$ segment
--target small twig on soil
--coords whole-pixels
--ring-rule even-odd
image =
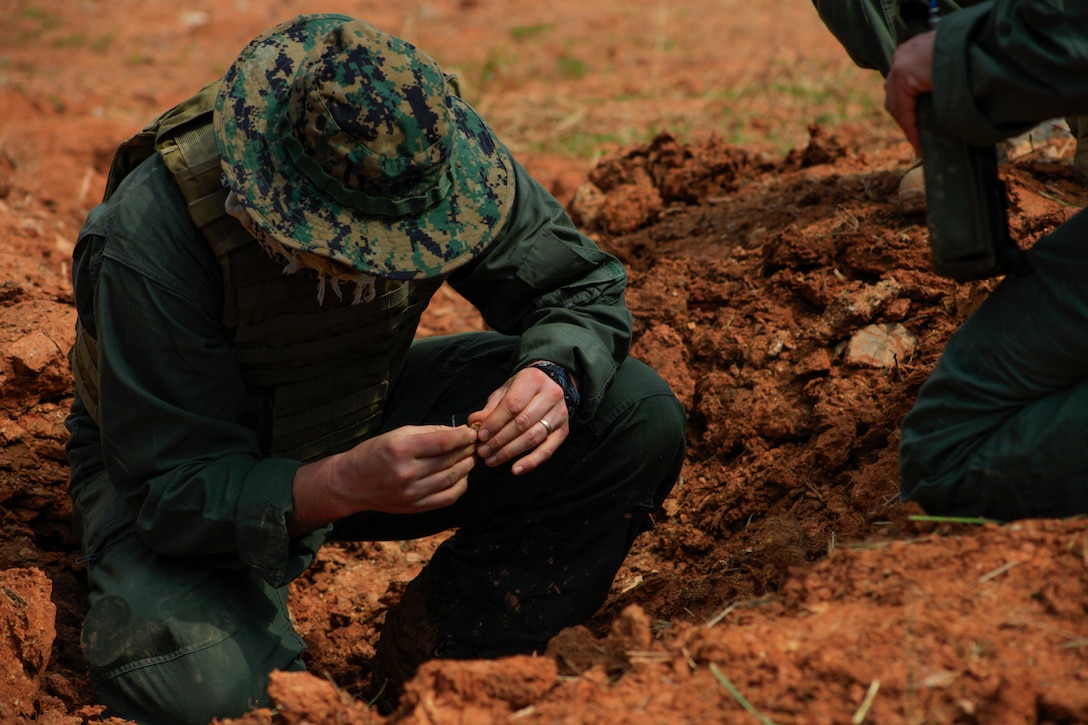
[[[935,536],[929,535],[919,537],[906,539],[899,539],[891,541],[869,542],[847,544],[843,545],[850,550],[873,550],[886,548],[894,544],[906,545],[920,543],[925,543],[933,540]]]
[[[651,626],[651,632],[655,637],[659,637],[673,627],[675,623],[670,620],[656,620]]]
[[[1088,537],[1081,542],[1081,557],[1086,567],[1088,567]],[[1072,552],[1077,542],[1080,538],[1082,532],[1078,532],[1074,536],[1067,547],[1068,551]]]
[[[774,721],[764,715],[751,705],[713,662],[709,666],[712,672],[722,684],[742,707],[744,709],[765,725],[775,725]]]
[[[707,621],[704,627],[708,629],[713,627],[725,618],[730,613],[738,607],[754,608],[775,600],[776,596],[773,593],[765,596],[749,599],[735,601],[723,609],[723,610]]]
[[[704,626],[708,629],[713,627],[732,612],[738,605],[738,603],[734,602],[722,610],[709,620],[708,620]]]
[[[697,669],[697,665],[695,661],[688,651],[686,647],[681,647],[681,652],[690,668],[693,672]]]
[[[842,226],[849,226],[851,232],[856,232],[860,227],[860,221],[858,217],[851,212],[843,205],[838,205],[836,208],[836,214],[839,219],[843,221]]]
[[[656,662],[661,663],[673,661],[673,653],[661,651],[627,650],[623,653],[631,663],[643,663]]]
[[[903,321],[902,324],[909,325],[933,316],[935,314],[932,312],[923,312],[914,316]]]
[[[1044,191],[1040,191],[1039,194],[1043,197],[1053,201],[1060,205],[1080,209],[1082,205],[1073,203],[1057,197]]]
[[[852,721],[853,725],[860,725],[865,719],[874,701],[880,686],[879,680],[873,680],[868,689],[867,693],[858,709],[852,717]]]
[[[1068,641],[1059,646],[1062,648],[1076,648],[1088,644],[1088,640],[1080,634],[1061,627],[1055,626],[1048,623],[1026,618],[1018,618],[1018,619],[1007,622],[1005,626],[1019,626],[1032,627],[1064,638]]]
[[[1023,563],[1022,559],[1009,562],[978,578],[978,582],[982,583],[989,581]]]
[[[387,686],[388,682],[383,682],[378,692],[371,699],[367,701],[368,707],[374,707],[383,695]]]
[[[86,170],[75,198],[74,202],[74,206],[78,207],[82,205],[90,189],[90,186],[93,179],[94,171],[93,167],[88,167]]]
[[[584,106],[578,106],[575,110],[565,116],[554,125],[551,129],[551,138],[558,138],[569,129],[577,127],[586,116],[586,110]]]

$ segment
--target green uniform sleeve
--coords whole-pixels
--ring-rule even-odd
[[[1020,133],[1047,119],[1088,114],[1088,2],[1053,0],[996,0],[956,11],[943,18],[938,26],[933,61],[934,101],[940,125],[956,137],[982,146]]]
[[[100,377],[100,431],[103,464],[113,484],[132,509],[138,529],[151,549],[170,556],[199,557],[220,566],[251,567],[273,585],[281,585],[304,570],[316,552],[317,541],[290,541],[285,522],[292,509],[292,482],[299,463],[282,459],[262,459],[254,433],[242,421],[247,394],[219,319],[222,300],[221,272],[211,250],[186,216],[184,203],[161,163],[155,159],[135,170],[81,240],[93,262],[85,277],[96,281],[92,298],[80,291],[82,317],[91,316],[98,340]]]
[[[584,420],[592,416],[616,370],[629,351],[632,323],[624,298],[626,275],[622,263],[579,232],[558,201],[515,162],[516,198],[513,213],[496,241],[477,259],[448,278],[451,285],[479,309],[488,325],[500,332],[520,337],[514,370],[540,358],[559,363],[580,378],[582,399],[577,417]]]

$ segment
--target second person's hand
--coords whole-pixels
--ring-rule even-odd
[[[933,91],[932,69],[936,32],[931,30],[916,36],[904,42],[896,49],[890,70],[885,80],[885,108],[901,128],[915,149],[916,153],[921,154],[916,114],[918,96]]]

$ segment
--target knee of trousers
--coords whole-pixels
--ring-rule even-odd
[[[686,453],[686,411],[666,382],[651,368],[637,360],[628,359],[621,366],[600,407],[588,426],[598,437],[599,442],[609,453],[610,457],[621,456],[632,470],[631,475],[641,481],[656,482],[652,489],[652,501],[643,502],[648,506],[657,507],[668,494],[679,475]]]
[[[928,431],[914,423],[915,418],[909,414],[901,423],[899,444],[897,453],[900,478],[900,493],[903,500],[913,501],[932,514],[948,514],[949,500],[954,493],[956,476],[940,447],[948,444],[949,434],[941,435]]]
[[[915,408],[905,417],[900,426],[900,440],[897,453],[900,478],[900,495],[903,500],[915,502],[931,515],[960,516],[982,516],[986,508],[986,488],[968,484],[973,457],[985,439],[967,433],[966,429],[974,431],[971,425],[949,426],[939,425],[939,415],[931,415],[925,404]]]
[[[99,598],[90,609],[84,623],[81,642],[97,697],[108,708],[108,714],[144,723],[205,724],[215,718],[238,716],[267,702],[267,674],[275,669],[301,669],[298,652],[283,646],[282,637],[273,632],[259,633],[245,626],[227,612],[211,613],[197,621],[178,616],[159,622],[136,613],[120,595],[109,595]]]

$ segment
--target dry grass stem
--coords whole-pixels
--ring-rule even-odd
[[[880,684],[879,680],[873,680],[868,689],[867,693],[858,709],[852,718],[853,725],[861,725],[865,720],[879,690]]]
[[[980,577],[978,581],[982,583],[989,581],[1019,565],[1025,562],[1019,560],[1018,560],[1008,562],[1005,564]]]

